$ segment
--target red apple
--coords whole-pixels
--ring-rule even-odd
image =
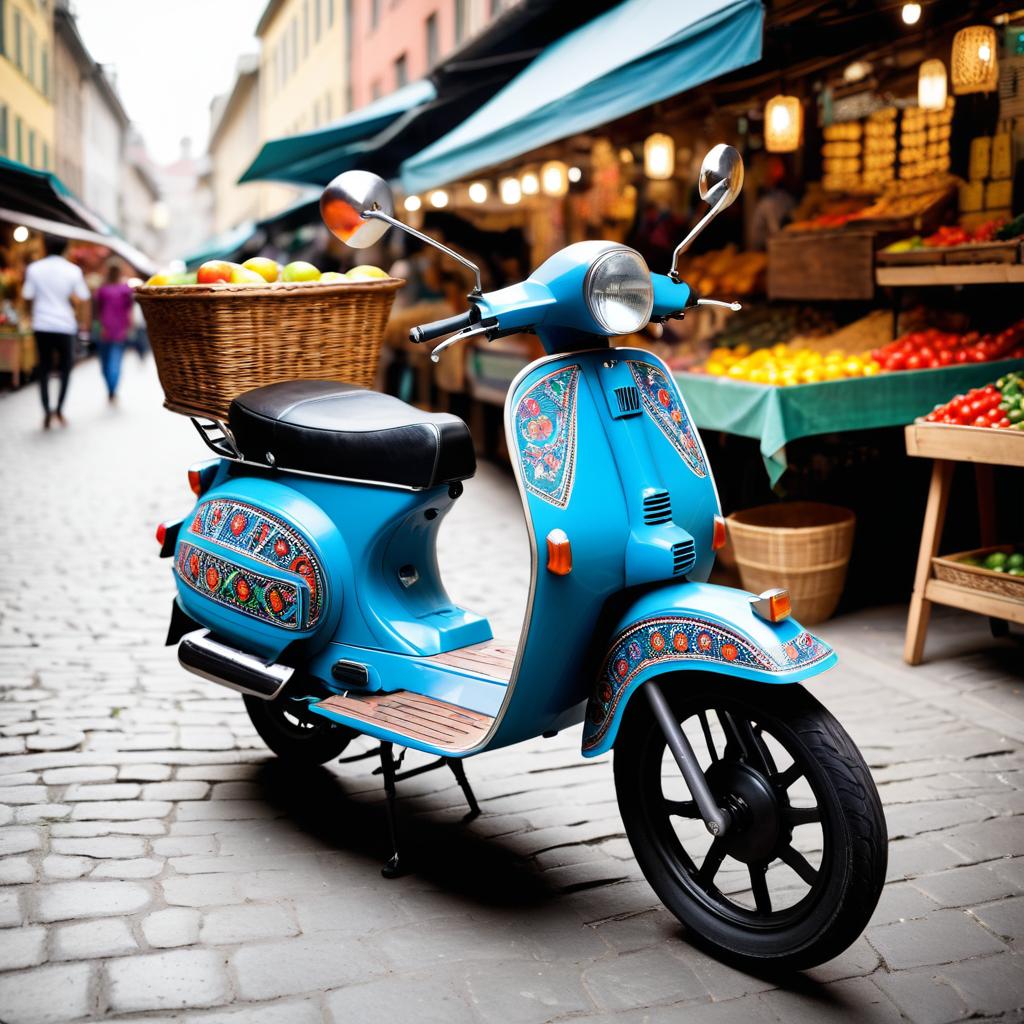
[[[202,264],[197,271],[197,283],[208,284],[219,282],[230,282],[234,268],[232,263],[221,260],[211,260]]]

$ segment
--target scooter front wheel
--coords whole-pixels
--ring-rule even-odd
[[[302,766],[320,765],[338,757],[356,734],[343,726],[334,725],[325,719],[322,723],[304,721],[289,711],[284,696],[271,701],[244,694],[245,706],[250,719],[257,732],[270,749],[286,762]]]
[[[847,733],[824,707],[799,685],[761,685],[690,675],[658,683],[693,748],[718,805],[729,810],[730,826],[721,836],[710,836],[667,748],[664,735],[642,695],[631,701],[615,745],[614,771],[619,808],[638,864],[663,902],[686,927],[695,944],[739,965],[786,970],[806,969],[837,956],[861,934],[877,903],[885,878],[887,833],[880,800],[866,763]]]

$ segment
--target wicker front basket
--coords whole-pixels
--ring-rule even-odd
[[[778,587],[789,589],[794,617],[810,626],[829,618],[835,610],[843,589],[855,531],[855,515],[847,509],[813,502],[790,502],[762,506],[734,513],[728,517],[729,535],[744,588],[755,593]]]
[[[942,581],[988,593],[1024,601],[1024,578],[994,571],[983,567],[966,564],[961,560],[967,557],[982,558],[994,552],[1011,553],[1014,549],[1013,545],[1006,545],[978,549],[932,558],[932,564],[936,577]]]
[[[390,279],[370,282],[328,284],[310,283],[279,283],[263,287],[227,284],[139,287],[135,293],[145,318],[167,409],[226,421],[230,402],[241,393],[266,385],[294,379],[329,379],[371,387],[376,375],[381,341],[396,292],[405,281]]]

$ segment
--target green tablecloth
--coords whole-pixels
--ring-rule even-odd
[[[785,445],[792,440],[813,435],[903,425],[967,389],[992,382],[1008,370],[1024,367],[1024,360],[1017,359],[928,370],[885,373],[869,377],[784,387],[769,386],[702,374],[680,373],[674,374],[697,426],[760,440],[760,448],[771,483],[775,484],[786,469]]]

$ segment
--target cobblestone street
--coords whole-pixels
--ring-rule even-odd
[[[402,783],[404,819],[417,851],[414,871],[395,882],[380,877],[387,850],[382,789],[365,761],[292,776],[278,765],[251,728],[238,695],[185,673],[163,644],[173,591],[169,562],[158,560],[153,527],[191,507],[185,470],[206,453],[188,420],[163,411],[153,368],[127,358],[121,405],[108,407],[94,361],[78,366],[71,383],[67,428],[43,432],[36,388],[0,397],[0,514],[3,522],[0,603],[0,1020],[5,1024],[58,1024],[86,1019],[254,1024],[417,1022],[535,1024],[550,1021],[599,1022],[952,1021],[971,1017],[1018,1020],[1024,1001],[1024,709],[1021,645],[991,639],[985,619],[938,612],[923,666],[911,670],[901,661],[905,609],[876,609],[831,621],[819,630],[840,652],[840,665],[813,688],[860,744],[880,786],[890,833],[889,881],[870,927],[843,957],[794,979],[760,978],[726,967],[696,950],[648,886],[632,859],[616,806],[610,757],[582,761],[577,730],[475,759],[467,767],[484,814],[464,827],[462,795],[448,774],[432,774]],[[497,636],[516,636],[526,598],[530,560],[511,475],[484,464],[442,531],[442,558],[454,600],[490,615]]]

